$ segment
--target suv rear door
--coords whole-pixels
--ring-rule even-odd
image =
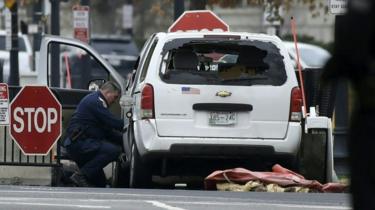
[[[180,40],[178,46],[164,49],[163,62],[160,72],[160,79],[158,83],[154,85],[155,105],[155,117],[159,136],[181,137],[236,138],[284,139],[288,128],[291,89],[293,88],[293,80],[287,80],[294,74],[287,74],[284,59],[276,45],[269,42],[244,40],[231,41],[209,40]]]

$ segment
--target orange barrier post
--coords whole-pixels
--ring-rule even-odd
[[[72,88],[71,81],[70,68],[69,61],[68,57],[66,53],[64,53],[64,59],[66,67],[67,75],[66,77],[67,85],[68,88]]]
[[[304,84],[302,73],[302,68],[300,62],[300,57],[299,50],[297,44],[296,27],[295,20],[292,16],[291,18],[291,27],[294,41],[297,58],[297,64],[299,76],[301,88],[302,90],[302,97],[304,109],[303,110],[304,113],[303,116],[307,117],[307,111],[305,95]]]

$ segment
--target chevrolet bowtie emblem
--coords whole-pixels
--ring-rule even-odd
[[[216,93],[216,96],[225,97],[230,96],[233,94],[231,92],[225,91],[220,91]]]

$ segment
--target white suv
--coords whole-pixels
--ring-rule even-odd
[[[150,37],[142,50],[136,72],[128,89],[127,96],[132,98],[129,116],[130,120],[127,136],[124,140],[125,148],[132,148],[128,155],[130,162],[130,187],[144,187],[151,182],[152,175],[207,175],[212,169],[240,166],[255,169],[259,162],[272,164],[277,162],[292,167],[297,156],[301,140],[301,92],[298,85],[293,66],[285,46],[278,37],[259,34],[223,32],[187,32],[185,33],[157,33]],[[235,58],[229,60],[224,57]]]

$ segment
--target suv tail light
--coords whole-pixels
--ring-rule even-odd
[[[143,87],[141,95],[141,118],[144,119],[153,119],[154,117],[154,93],[152,85],[148,84],[147,84]]]
[[[302,93],[299,87],[294,87],[291,92],[290,112],[290,121],[301,121],[302,117]]]

